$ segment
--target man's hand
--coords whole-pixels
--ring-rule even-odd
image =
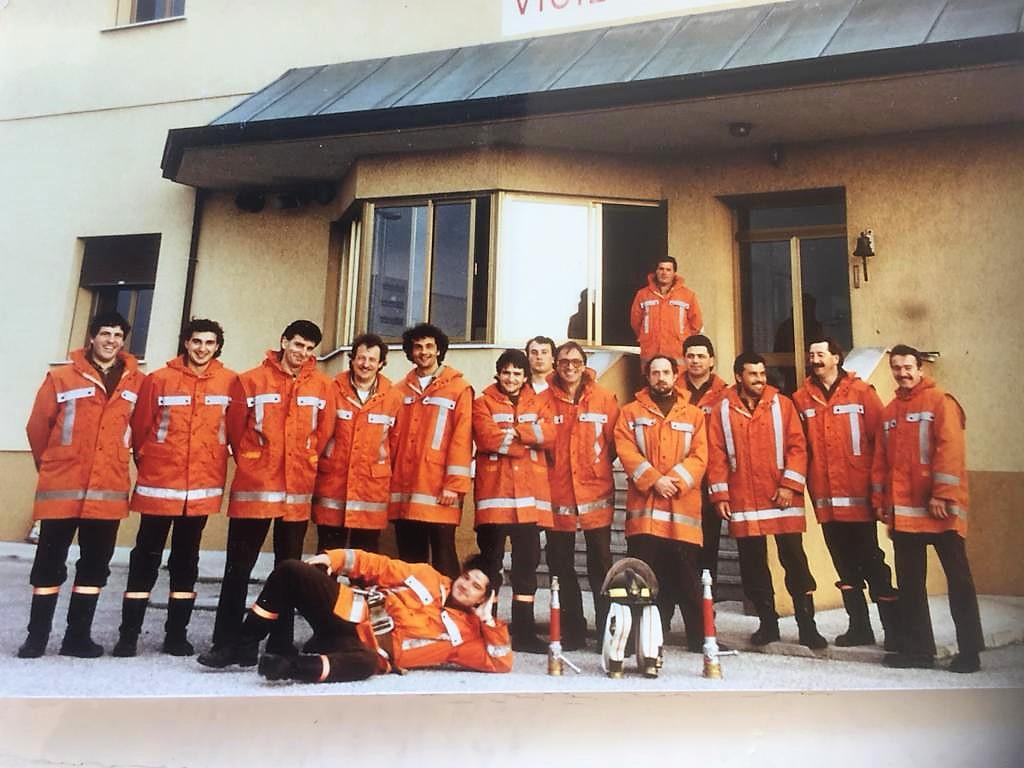
[[[772,498],[773,503],[775,503],[779,509],[785,509],[791,506],[794,493],[791,489],[781,486],[780,486]]]
[[[459,493],[447,489],[443,489],[441,494],[438,498],[438,503],[443,506],[453,507],[458,505],[459,497]]]
[[[679,489],[675,480],[668,476],[662,476],[654,483],[653,488],[656,493],[663,498],[670,499],[679,493]]]
[[[311,566],[321,568],[329,575],[333,574],[330,557],[324,553],[320,553],[304,560],[304,563]]]
[[[496,596],[493,590],[486,600],[477,606],[474,610],[475,615],[479,618],[482,623],[492,627],[496,626],[493,614],[493,608]]]
[[[944,520],[950,518],[950,513],[948,510],[948,504],[945,500],[933,497],[928,501],[928,513],[934,518]]]
[[[890,522],[888,508],[883,506],[880,506],[875,508],[874,512],[876,519],[888,525]]]
[[[715,507],[718,514],[721,518],[727,521],[731,519],[731,511],[729,501],[720,501],[715,503]]]

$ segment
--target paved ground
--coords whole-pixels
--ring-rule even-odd
[[[0,697],[266,696],[413,693],[437,692],[460,693],[569,691],[588,692],[658,692],[715,690],[750,691],[813,691],[905,689],[1024,688],[1024,598],[981,597],[982,621],[989,650],[982,655],[982,672],[960,676],[942,670],[891,670],[881,667],[882,648],[839,649],[832,646],[816,654],[796,644],[796,626],[792,618],[781,620],[783,641],[769,645],[763,652],[753,652],[745,643],[757,620],[743,615],[739,603],[718,604],[719,639],[742,653],[722,658],[724,679],[712,680],[702,677],[702,657],[682,649],[681,622],[676,615],[661,677],[651,681],[630,673],[624,680],[609,680],[602,674],[595,640],[588,651],[568,655],[583,669],[579,676],[567,668],[563,678],[547,677],[544,657],[518,654],[515,671],[505,676],[448,671],[416,671],[403,677],[387,676],[345,686],[318,686],[265,682],[251,670],[205,670],[192,659],[172,658],[159,653],[165,611],[160,604],[166,597],[166,575],[157,585],[137,658],[82,660],[57,656],[67,595],[62,595],[47,657],[22,661],[13,655],[24,637],[30,596],[27,580],[33,549],[30,545],[0,543]],[[117,550],[109,588],[101,598],[93,636],[109,651],[116,639],[121,595],[126,579],[127,550]],[[199,606],[189,635],[201,650],[211,634],[218,576],[223,564],[221,553],[203,553]],[[955,650],[954,632],[944,596],[931,601],[941,666]],[[845,630],[846,617],[840,609],[819,613],[818,626],[828,639]],[[538,599],[538,616],[546,616],[546,594]],[[255,575],[264,575],[271,564],[264,556]],[[508,613],[509,594],[502,593],[502,613]]]

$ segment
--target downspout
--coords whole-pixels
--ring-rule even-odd
[[[206,196],[206,190],[197,187],[195,198],[186,280],[181,320],[182,331],[191,318],[192,303],[195,279],[198,262],[198,247],[202,220]]]

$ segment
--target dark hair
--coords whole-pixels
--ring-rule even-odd
[[[546,345],[550,346],[553,357],[556,349],[556,344],[554,340],[546,336],[538,335],[528,340],[524,348],[524,352],[529,353],[529,348],[531,344]]]
[[[655,360],[662,359],[669,361],[673,373],[678,373],[678,362],[673,358],[663,354],[657,354],[645,362],[643,368],[644,377],[649,377],[651,365]]]
[[[587,354],[578,342],[570,340],[565,342],[557,347],[555,351],[555,356],[556,360],[563,351],[574,349],[580,353],[585,364],[587,360]]]
[[[210,319],[200,318],[193,318],[182,328],[179,338],[179,354],[185,354],[186,350],[186,342],[196,333],[202,333],[209,332],[214,334],[218,345],[218,349],[213,356],[215,358],[220,357],[223,350],[224,340],[224,334],[223,329],[219,323]]]
[[[526,355],[523,351],[516,349],[506,349],[498,358],[495,365],[496,373],[500,374],[504,369],[510,365],[515,368],[521,369],[525,372],[529,370],[529,363]]]
[[[700,334],[695,334],[688,337],[684,340],[682,349],[684,354],[692,347],[698,346],[702,346],[706,347],[710,358],[715,356],[714,346],[711,341],[706,335]]]
[[[807,345],[809,351],[811,345],[822,343],[826,343],[830,354],[839,356],[839,364],[841,367],[845,359],[845,352],[841,345],[832,337],[819,334],[810,338]]]
[[[656,269],[659,264],[667,262],[671,262],[673,266],[674,271],[678,271],[678,266],[677,262],[675,258],[671,256],[662,256],[654,259],[653,265],[653,269]]]
[[[94,338],[99,332],[102,327],[120,327],[125,337],[127,337],[131,329],[131,325],[120,313],[114,311],[110,312],[106,312],[95,315],[91,320],[88,327],[88,334],[89,338]]]
[[[924,360],[922,353],[915,348],[905,344],[896,344],[889,350],[889,358],[890,364],[894,356],[913,356],[917,363],[919,369],[923,366]]]
[[[296,336],[300,336],[304,339],[314,343],[314,345],[319,345],[322,339],[322,332],[318,325],[308,320],[295,320],[286,327],[282,334],[283,339],[290,340]]]
[[[364,333],[356,336],[352,341],[348,356],[351,361],[355,355],[358,347],[363,346],[369,349],[377,346],[380,350],[380,368],[385,366],[388,350],[388,346],[379,335],[371,333]]]
[[[497,594],[503,584],[503,579],[500,568],[495,569],[491,562],[481,554],[477,553],[469,557],[463,562],[460,575],[466,574],[472,570],[479,570],[488,578],[488,587],[484,596],[485,599],[492,594]]]
[[[734,374],[738,375],[742,373],[745,365],[749,365],[765,364],[764,358],[758,353],[750,351],[744,351],[735,358],[733,369]]]
[[[427,338],[433,338],[438,348],[438,361],[443,362],[449,346],[449,337],[438,327],[429,323],[420,323],[404,331],[402,335],[402,347],[408,360],[413,363],[412,352],[414,342]]]

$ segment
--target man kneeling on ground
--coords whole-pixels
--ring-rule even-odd
[[[412,564],[360,550],[338,548],[301,561],[285,561],[273,571],[245,619],[234,662],[246,667],[257,664],[258,646],[279,616],[295,609],[312,625],[317,653],[291,656],[264,654],[259,660],[259,673],[270,680],[293,679],[308,682],[345,682],[365,679],[375,674],[450,664],[467,669],[488,672],[510,672],[513,658],[506,624],[492,616],[492,609],[501,581],[500,572],[488,573],[486,561],[477,554],[466,561],[458,578],[451,580],[425,563]],[[356,588],[337,582],[336,574],[367,587]]]

